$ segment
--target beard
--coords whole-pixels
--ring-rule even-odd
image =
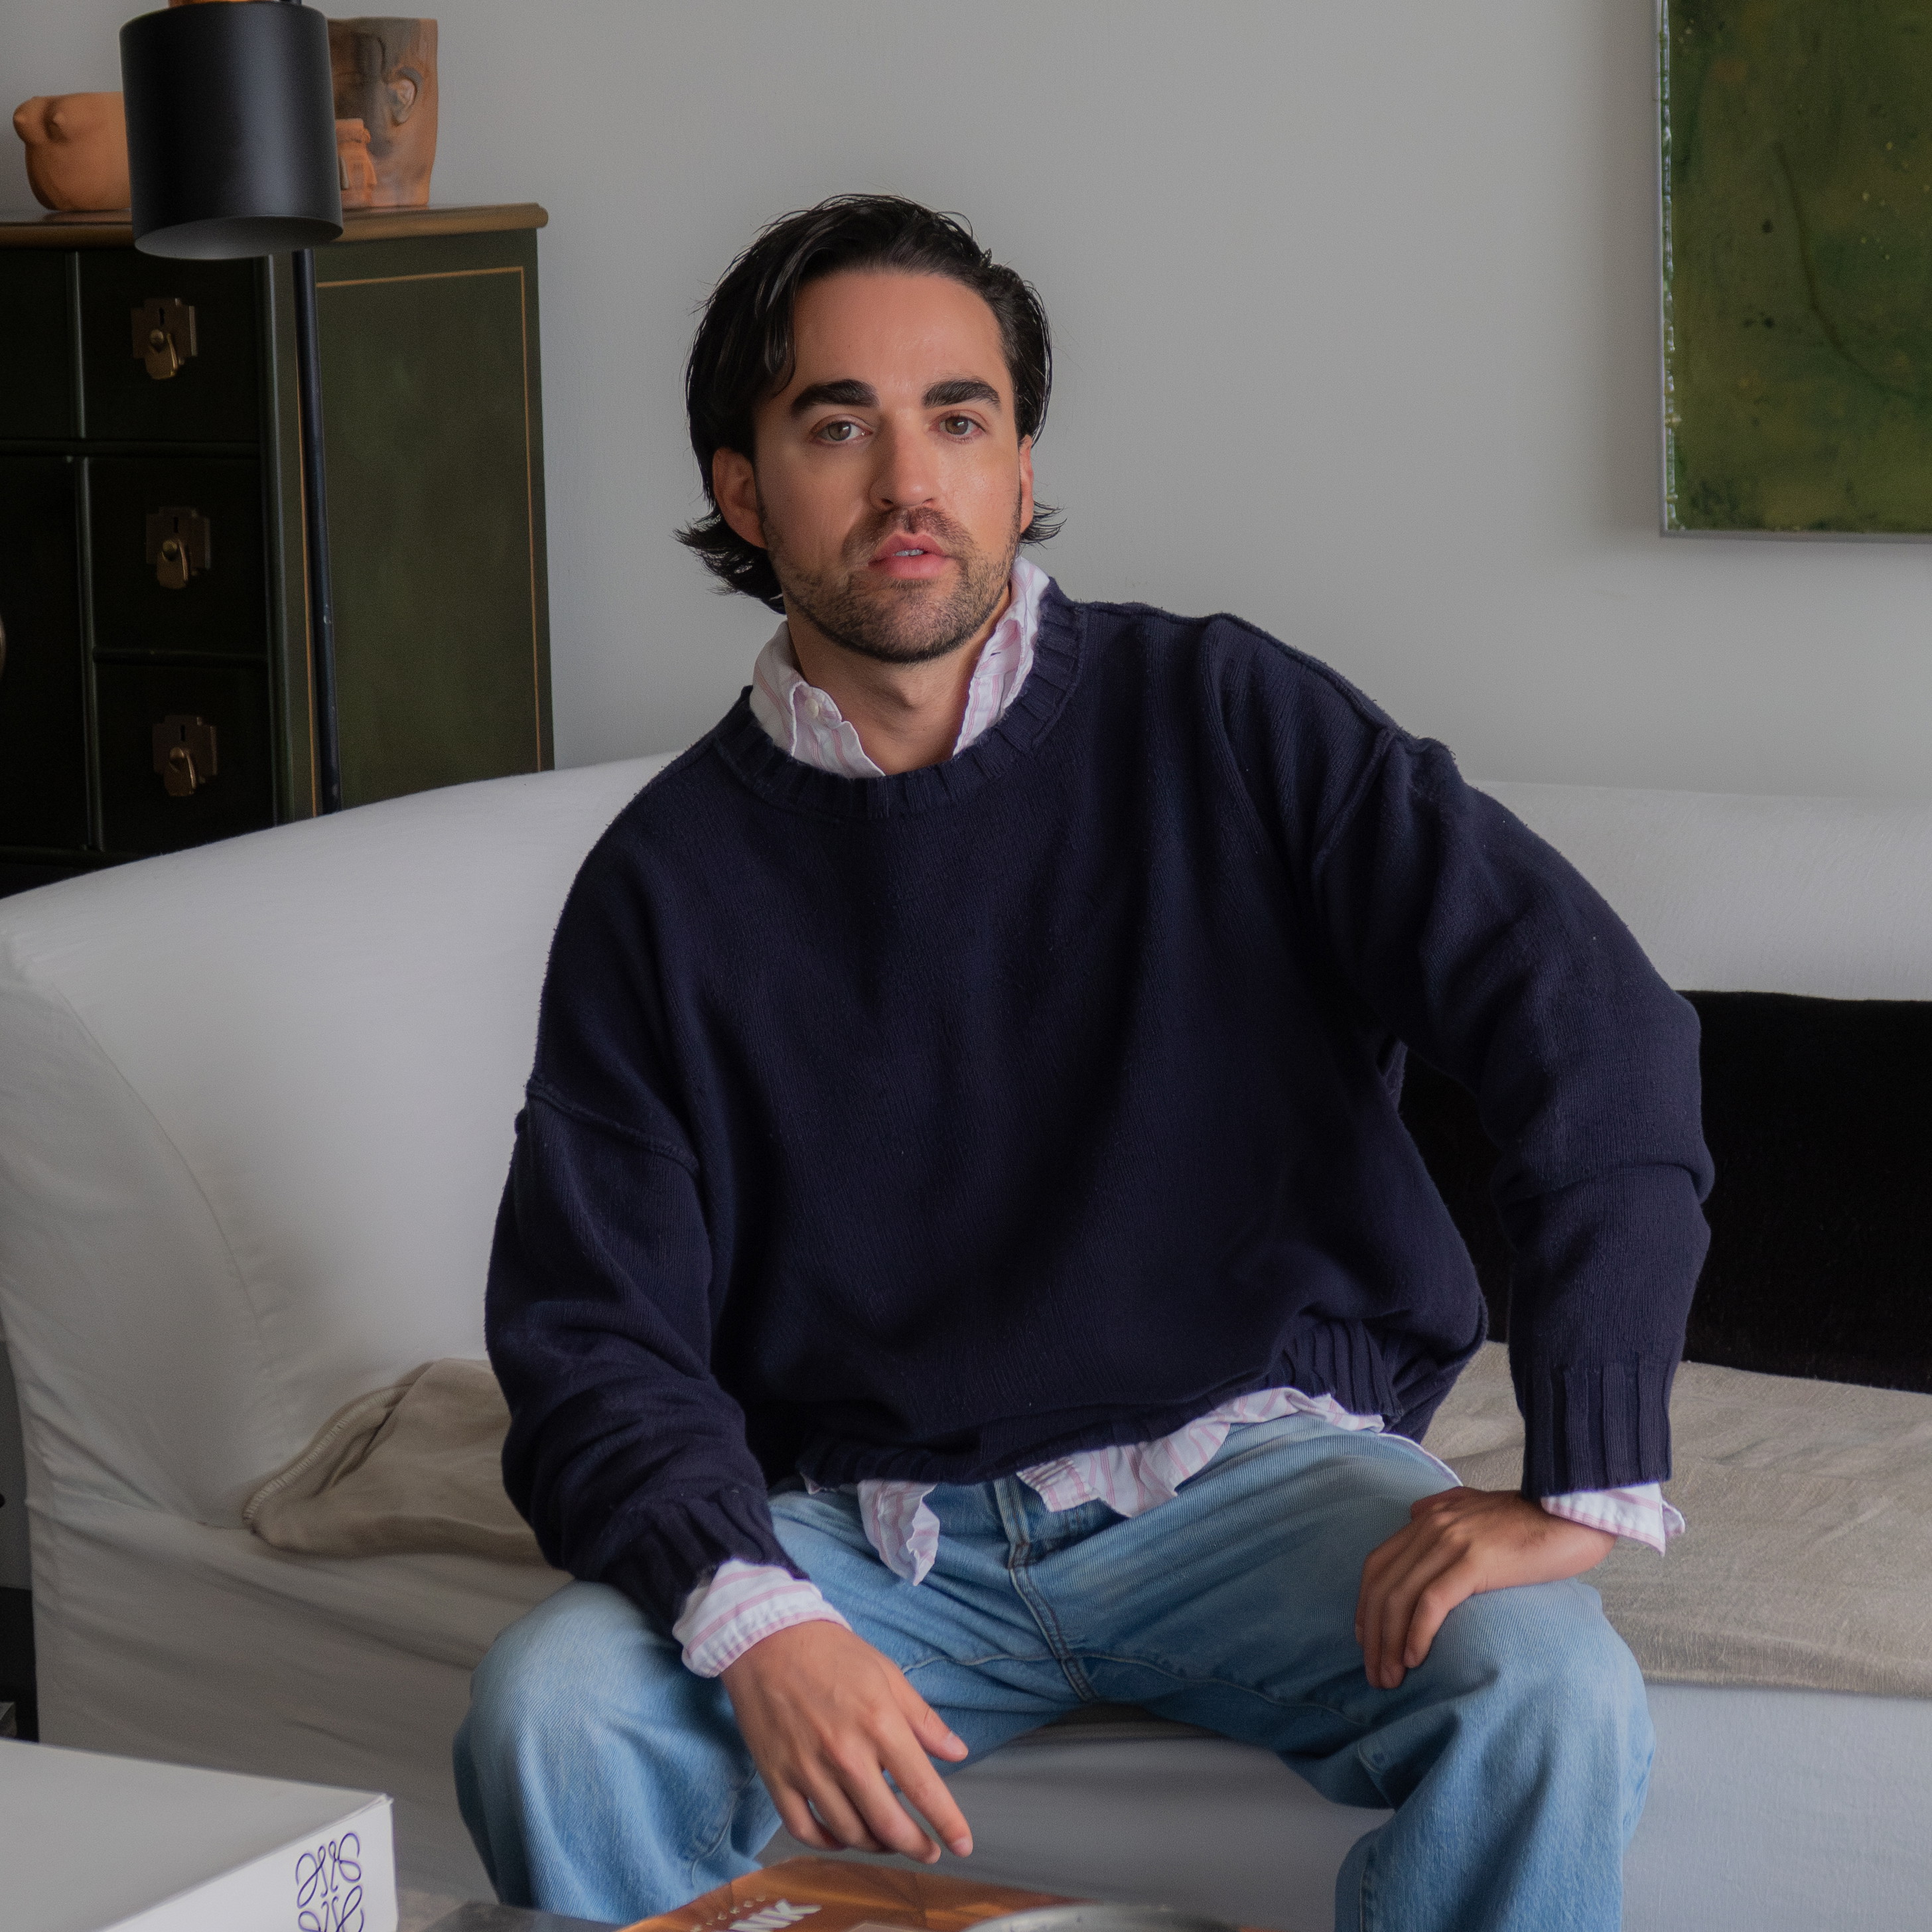
[[[924,508],[884,513],[847,538],[837,566],[823,571],[806,570],[791,558],[761,499],[758,506],[768,555],[788,607],[807,619],[830,641],[857,655],[885,664],[909,666],[943,658],[971,640],[995,610],[1010,579],[1021,529],[1018,499],[1010,541],[997,556],[978,548],[963,526],[938,510]],[[930,536],[943,544],[957,572],[950,588],[944,578],[908,583],[869,574],[869,561],[885,537],[893,533]]]

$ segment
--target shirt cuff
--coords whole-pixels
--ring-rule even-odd
[[[732,1558],[691,1591],[671,1634],[682,1647],[684,1665],[699,1676],[716,1678],[765,1636],[795,1625],[816,1621],[831,1622],[849,1630],[848,1621],[824,1600],[816,1586],[779,1568]]]
[[[1684,1530],[1684,1520],[1677,1510],[1662,1498],[1660,1485],[1652,1483],[1601,1491],[1574,1492],[1541,1498],[1541,1508],[1554,1516],[1635,1540],[1662,1553],[1670,1540]]]

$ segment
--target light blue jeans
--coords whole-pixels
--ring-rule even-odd
[[[1130,1520],[1096,1503],[1054,1514],[1017,1478],[932,1493],[943,1530],[937,1564],[916,1588],[894,1578],[866,1544],[853,1496],[782,1493],[772,1503],[781,1540],[861,1636],[892,1660],[977,1756],[1082,1702],[1130,1702],[1269,1749],[1332,1800],[1395,1813],[1354,1846],[1338,1877],[1336,1924],[1352,1932],[1610,1932],[1620,1924],[1622,1852],[1640,1813],[1653,1743],[1640,1675],[1589,1588],[1571,1581],[1478,1595],[1451,1612],[1426,1661],[1393,1692],[1370,1686],[1352,1626],[1364,1558],[1408,1520],[1409,1504],[1448,1483],[1412,1445],[1294,1417],[1233,1430],[1220,1455],[1170,1502]],[[573,1582],[504,1633],[478,1669],[454,1756],[463,1814],[502,1900],[618,1922],[668,1910],[748,1870],[779,1823],[718,1684],[686,1672],[672,1639],[614,1589]]]

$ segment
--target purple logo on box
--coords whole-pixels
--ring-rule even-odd
[[[363,1932],[365,1925],[358,1834],[351,1832],[301,1855],[296,1864],[297,1932]]]

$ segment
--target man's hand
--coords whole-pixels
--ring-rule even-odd
[[[1472,1595],[1498,1588],[1566,1579],[1592,1568],[1607,1555],[1616,1540],[1613,1534],[1554,1516],[1517,1493],[1462,1487],[1426,1496],[1411,1506],[1412,1522],[1371,1552],[1364,1565],[1354,1628],[1370,1684],[1388,1690],[1399,1687],[1406,1671],[1421,1665],[1449,1612]]]
[[[885,1781],[889,1772],[905,1800],[954,1853],[964,1857],[973,1849],[970,1830],[927,1754],[959,1762],[968,1752],[888,1659],[848,1630],[823,1620],[794,1626],[764,1638],[722,1673],[742,1733],[786,1827],[797,1840],[828,1852],[846,1846],[872,1852],[897,1852],[927,1863],[937,1861],[940,1852]]]

